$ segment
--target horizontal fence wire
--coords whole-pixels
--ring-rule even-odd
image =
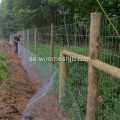
[[[101,72],[99,74],[99,80],[98,84],[99,88],[98,97],[98,120],[119,120],[120,118],[120,81],[118,79],[111,76],[105,73]]]
[[[98,88],[99,86],[98,104],[98,120],[119,120],[120,118],[120,82],[117,78],[113,77],[112,76],[102,72],[100,72],[99,75],[99,83]],[[114,30],[110,24],[108,20],[103,18],[101,28],[100,45],[100,60],[110,65],[114,66],[118,68],[120,68],[120,38],[119,38]],[[120,33],[120,26],[119,21],[120,23],[120,17],[113,17],[115,18],[111,18],[111,20],[114,25],[119,33]]]
[[[87,88],[88,70],[87,66],[88,67],[86,63],[76,61],[75,59],[73,62],[71,57],[67,58],[71,61],[67,61],[67,79],[65,85],[66,86],[63,95],[62,102],[60,105],[64,110],[68,117],[68,119],[73,119],[78,120],[78,119],[82,120],[86,119],[86,115],[87,97]],[[80,54],[82,54],[88,56],[89,54],[89,42],[90,22],[81,22],[81,23],[59,26],[54,26],[53,41],[54,48],[53,46],[54,57],[59,58],[60,54],[60,50],[63,49]],[[18,33],[21,34],[21,44],[32,53],[35,54],[35,35],[37,39],[37,57],[43,58],[50,57],[51,55],[51,27],[47,27],[45,28],[37,28],[37,32],[35,34],[35,30],[28,30],[20,32]],[[59,93],[59,82],[57,78],[53,83],[51,87],[51,92],[58,96]],[[58,68],[59,68],[59,60],[57,59],[55,60],[54,61],[54,66]],[[43,64],[42,66],[42,71],[49,70],[47,69],[45,64],[44,68],[45,67],[43,70]],[[29,53],[29,60],[32,56]],[[37,65],[35,69],[41,67]],[[32,64],[33,64],[34,67],[34,61]],[[42,73],[43,75],[46,73]]]
[[[68,55],[69,60],[67,59],[66,64],[67,62],[67,75],[65,85],[66,85],[63,96],[63,100],[61,104],[61,105],[66,111],[69,117],[71,117],[75,119],[76,120],[80,119],[82,120],[86,119],[87,94],[88,78],[88,64],[80,61],[75,60],[73,61],[69,61],[71,59]],[[52,56],[57,58],[60,56],[60,50],[62,49],[86,56],[89,56],[89,50],[90,28],[90,22],[82,22],[80,23],[70,24],[58,26],[54,26],[53,41],[54,46],[53,49],[54,55]],[[119,120],[120,118],[120,81],[114,77],[102,72],[99,72],[98,93],[98,120]],[[101,29],[100,42],[100,46],[99,59],[104,62],[110,65],[120,68],[120,39],[116,34],[109,22],[104,17],[102,20]],[[37,32],[35,34],[35,29],[19,32],[20,35],[21,33],[21,40],[22,46],[27,49],[29,48],[29,51],[33,54],[35,54],[35,35],[37,39],[37,57],[41,57],[43,58],[50,57],[51,55],[51,27],[46,27],[44,28],[37,28]],[[119,22],[120,24],[120,17],[115,17],[110,19],[112,20],[112,21],[119,33],[120,33],[120,27]],[[54,93],[58,95],[59,91],[59,81],[57,78],[55,83],[54,81],[52,86],[51,91],[57,91]],[[54,62],[54,66],[59,69],[59,60],[55,58]],[[28,37],[28,33],[29,31],[29,35]],[[12,40],[13,36],[11,36]],[[50,64],[50,61],[46,61],[49,62]],[[46,68],[45,71],[47,70]]]
[[[90,22],[82,22],[80,23],[72,24],[64,26],[55,26],[54,29],[54,57],[59,56],[59,53],[61,49],[64,49],[75,53],[80,54],[87,56],[89,55],[89,42],[90,26]],[[60,64],[56,62],[55,62],[55,64]]]
[[[88,64],[83,62],[77,61],[75,61],[71,62],[67,61],[67,68],[66,75],[67,73],[66,77],[67,75],[66,82],[66,86],[67,86],[63,94],[64,94],[62,101],[62,103],[61,103],[67,112],[76,120],[85,120],[86,118],[86,113],[87,109],[86,111],[87,105],[87,91],[88,81],[87,83],[88,77]],[[71,96],[72,93],[72,95],[74,99],[74,102]],[[71,94],[70,95],[68,91],[72,92],[71,93]],[[77,105],[77,109],[76,107]]]
[[[114,30],[110,24],[108,20],[104,19],[102,21],[101,30],[100,45],[100,60],[102,60],[104,62],[116,67],[120,68],[120,38],[119,38]],[[120,33],[120,23],[119,25],[120,21],[120,17],[113,17],[115,18],[111,18],[111,20],[119,33]]]
[[[58,26],[54,26],[53,41],[54,46],[53,49],[54,53],[54,57],[59,57],[60,51],[62,49],[63,49],[80,54],[87,56],[89,55],[89,42],[90,26],[90,22],[80,22],[82,23],[71,24],[67,24],[65,29],[65,25]],[[51,51],[51,27],[47,27],[43,28],[37,28],[37,34],[36,32],[37,42],[37,56],[40,57],[50,57]],[[29,30],[29,42],[28,44],[27,31],[28,30],[20,32],[18,33],[21,34],[21,38],[22,44],[24,47],[28,49],[28,45],[29,47],[30,52],[35,53],[35,30]],[[60,65],[59,64],[59,63],[55,61],[56,66]],[[67,35],[66,33],[67,30]]]

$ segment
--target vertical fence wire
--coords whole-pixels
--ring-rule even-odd
[[[104,19],[102,21],[101,31],[100,44],[100,60],[102,60],[104,62],[117,67],[120,68],[120,38],[119,38],[114,30],[110,24],[108,20]],[[120,34],[120,26],[119,21],[120,23],[120,17],[113,17],[115,18],[111,18],[111,20],[118,31]]]
[[[74,60],[74,61],[69,60],[71,59],[69,56],[66,62],[67,66],[66,87],[63,96],[63,100],[61,104],[66,111],[69,117],[71,117],[75,119],[76,120],[80,119],[82,120],[86,119],[87,94],[88,78],[88,64],[81,61]],[[68,24],[66,25],[67,31],[67,35],[66,33],[65,25],[58,26],[54,26],[54,57],[58,58],[60,50],[63,49],[76,53],[87,56],[89,55],[89,48],[90,26],[90,22],[82,22],[73,24]],[[105,73],[101,72],[99,74],[99,80],[98,84],[99,88],[98,97],[98,119],[101,120],[119,120],[120,118],[120,84],[119,80]],[[103,18],[101,27],[100,46],[100,60],[104,62],[114,66],[120,68],[120,40],[107,20]],[[51,47],[50,48],[51,41],[51,27],[46,27],[44,28],[37,28],[37,57],[42,57],[42,58],[52,56],[50,55]],[[29,30],[29,42],[30,52],[34,54],[35,52],[35,29],[31,29],[33,30]],[[18,34],[22,34],[21,41],[22,39],[22,44],[26,50],[27,48],[27,31],[25,30],[23,35],[23,31]],[[118,32],[120,32],[120,17],[115,17],[111,19],[116,28],[117,28]],[[59,89],[59,83],[57,78],[51,89],[52,92],[58,95]],[[44,72],[48,71],[48,68],[46,68],[42,61],[39,65],[39,67],[36,62],[36,68],[42,70],[42,75],[46,74]],[[59,69],[59,61],[58,59],[54,59],[54,66]],[[67,42],[67,36],[68,36],[69,45]],[[42,69],[40,69],[40,68],[42,64]],[[50,63],[50,61],[47,62]]]
[[[119,120],[120,118],[120,81],[114,77],[103,72],[100,72],[99,75],[99,84],[98,103],[98,119],[101,120]],[[116,34],[116,33],[110,24],[109,21],[104,18],[103,17],[101,29],[100,46],[100,60],[110,65],[120,68],[120,39]],[[120,23],[120,17],[113,17],[115,18],[111,18],[111,20],[116,28],[119,33],[120,31],[120,26],[119,21]]]
[[[87,63],[82,62],[78,61],[74,61],[74,62],[67,61],[67,75],[66,84],[66,88],[63,94],[64,94],[63,99],[61,100],[63,100],[61,104],[62,104],[67,112],[76,120],[85,120],[86,118],[86,113],[87,109],[86,111],[87,105],[87,91],[88,81],[87,83],[88,77],[88,67]],[[70,57],[69,59],[71,59]]]

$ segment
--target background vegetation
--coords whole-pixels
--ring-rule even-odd
[[[24,29],[33,28],[37,27],[38,28],[46,26],[50,26],[51,21],[52,22],[56,25],[73,23],[80,21],[84,21],[88,20],[91,12],[96,12],[94,11],[101,12],[101,10],[99,6],[96,1],[96,0],[53,0],[2,0],[1,4],[0,5],[0,38],[8,38],[11,33],[16,33],[14,32],[20,31]],[[110,17],[117,16],[119,16],[120,14],[120,1],[118,0],[103,0],[105,1],[101,1],[103,5],[103,6]]]

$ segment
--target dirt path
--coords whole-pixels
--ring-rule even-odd
[[[32,97],[34,96],[37,91],[37,87],[32,83],[30,79],[22,65],[20,60],[16,54],[13,58],[11,55],[11,47],[8,42],[3,42],[5,45],[1,47],[0,48],[0,52],[7,54],[12,62],[11,68],[12,68],[13,73],[9,76],[8,80],[0,84],[0,119],[3,120],[21,120],[21,117],[25,109],[27,104],[31,98]],[[58,98],[53,95],[47,94],[46,96],[41,99],[40,103],[41,103],[38,107],[37,111],[39,111],[40,116],[41,117],[34,120],[69,120],[65,117],[65,113],[64,112],[64,116],[58,106]],[[4,108],[8,106],[13,106],[18,109],[19,113],[6,114]]]
[[[6,42],[4,42],[5,45],[0,47],[0,52],[7,54],[12,62],[11,66],[12,70],[13,73],[9,76],[8,80],[0,84],[0,119],[3,120],[21,120],[21,116],[20,114],[22,114],[27,104],[31,98],[36,92],[36,88],[34,84],[31,81],[29,77],[23,67],[20,60],[16,54],[13,58],[11,55],[11,49],[10,45]],[[8,106],[13,106],[18,109],[18,111],[21,113],[19,114],[5,114],[5,112],[4,108]]]

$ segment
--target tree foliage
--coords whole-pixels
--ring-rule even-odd
[[[91,0],[93,1],[87,0],[2,0],[1,4],[0,5],[0,36],[8,38],[8,36],[12,33],[20,30],[25,29],[31,28],[38,27],[50,26],[51,21],[52,22],[56,25],[64,24],[64,14],[66,18],[66,23],[72,23],[80,21],[84,21],[88,20],[91,12],[102,12],[96,0]],[[110,15],[108,16],[116,16],[120,15],[120,1],[118,0],[103,0],[105,1],[101,1],[103,6],[108,14]]]

